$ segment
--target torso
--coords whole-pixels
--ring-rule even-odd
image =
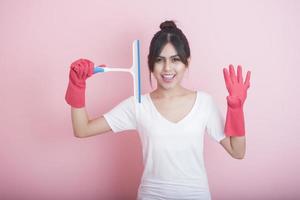
[[[187,90],[182,95],[166,99],[167,98],[162,98],[156,97],[154,93],[150,93],[150,96],[158,112],[168,120],[174,123],[176,123],[182,120],[192,109],[195,103],[197,95],[197,91],[193,91]]]

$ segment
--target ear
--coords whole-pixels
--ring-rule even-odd
[[[190,64],[191,58],[190,56],[187,60],[188,62],[188,67]]]

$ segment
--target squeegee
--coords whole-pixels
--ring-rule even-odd
[[[137,103],[141,103],[141,93],[140,66],[140,49],[139,40],[134,40],[133,45],[133,56],[132,65],[130,68],[118,67],[106,67],[96,66],[94,69],[94,73],[105,72],[115,72],[113,71],[122,72],[128,72],[132,75],[133,79],[133,91],[135,99],[139,102]]]

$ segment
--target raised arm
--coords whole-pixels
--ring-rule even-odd
[[[99,134],[105,133],[106,132],[111,131],[111,129],[109,125],[103,116],[90,120],[89,119],[87,112],[85,108],[73,108],[72,106],[71,110],[72,120],[72,124],[75,137],[77,137],[81,138],[93,136]]]
[[[79,59],[71,64],[70,69],[69,78],[69,82],[65,97],[66,102],[71,106],[71,114],[73,130],[75,136],[80,138],[87,137],[106,132],[112,130],[106,121],[103,116],[97,118],[92,120],[89,119],[87,112],[85,108],[85,97],[86,79],[93,75],[94,63],[86,59]],[[106,65],[102,65],[103,67]]]
[[[240,159],[244,157],[245,153],[246,144],[245,139],[245,127],[243,107],[245,101],[247,96],[247,91],[250,86],[250,76],[251,72],[249,70],[247,73],[245,82],[243,81],[242,72],[242,67],[239,65],[237,69],[237,76],[235,73],[234,68],[231,64],[229,67],[229,74],[226,68],[223,69],[223,72],[227,90],[228,90],[229,94],[227,97],[227,112],[224,132],[228,137],[221,141],[221,143],[226,150],[234,157]]]

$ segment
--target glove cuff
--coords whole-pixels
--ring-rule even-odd
[[[85,86],[84,88],[80,88],[76,86],[70,81],[68,85],[68,86],[65,97],[66,102],[71,106],[75,108],[81,108],[85,106]]]
[[[231,102],[228,103],[226,119],[224,131],[226,136],[244,136],[245,134],[245,126],[243,108],[241,102],[242,101],[237,101],[241,103],[240,104],[236,104],[236,100],[235,102],[232,106]]]

